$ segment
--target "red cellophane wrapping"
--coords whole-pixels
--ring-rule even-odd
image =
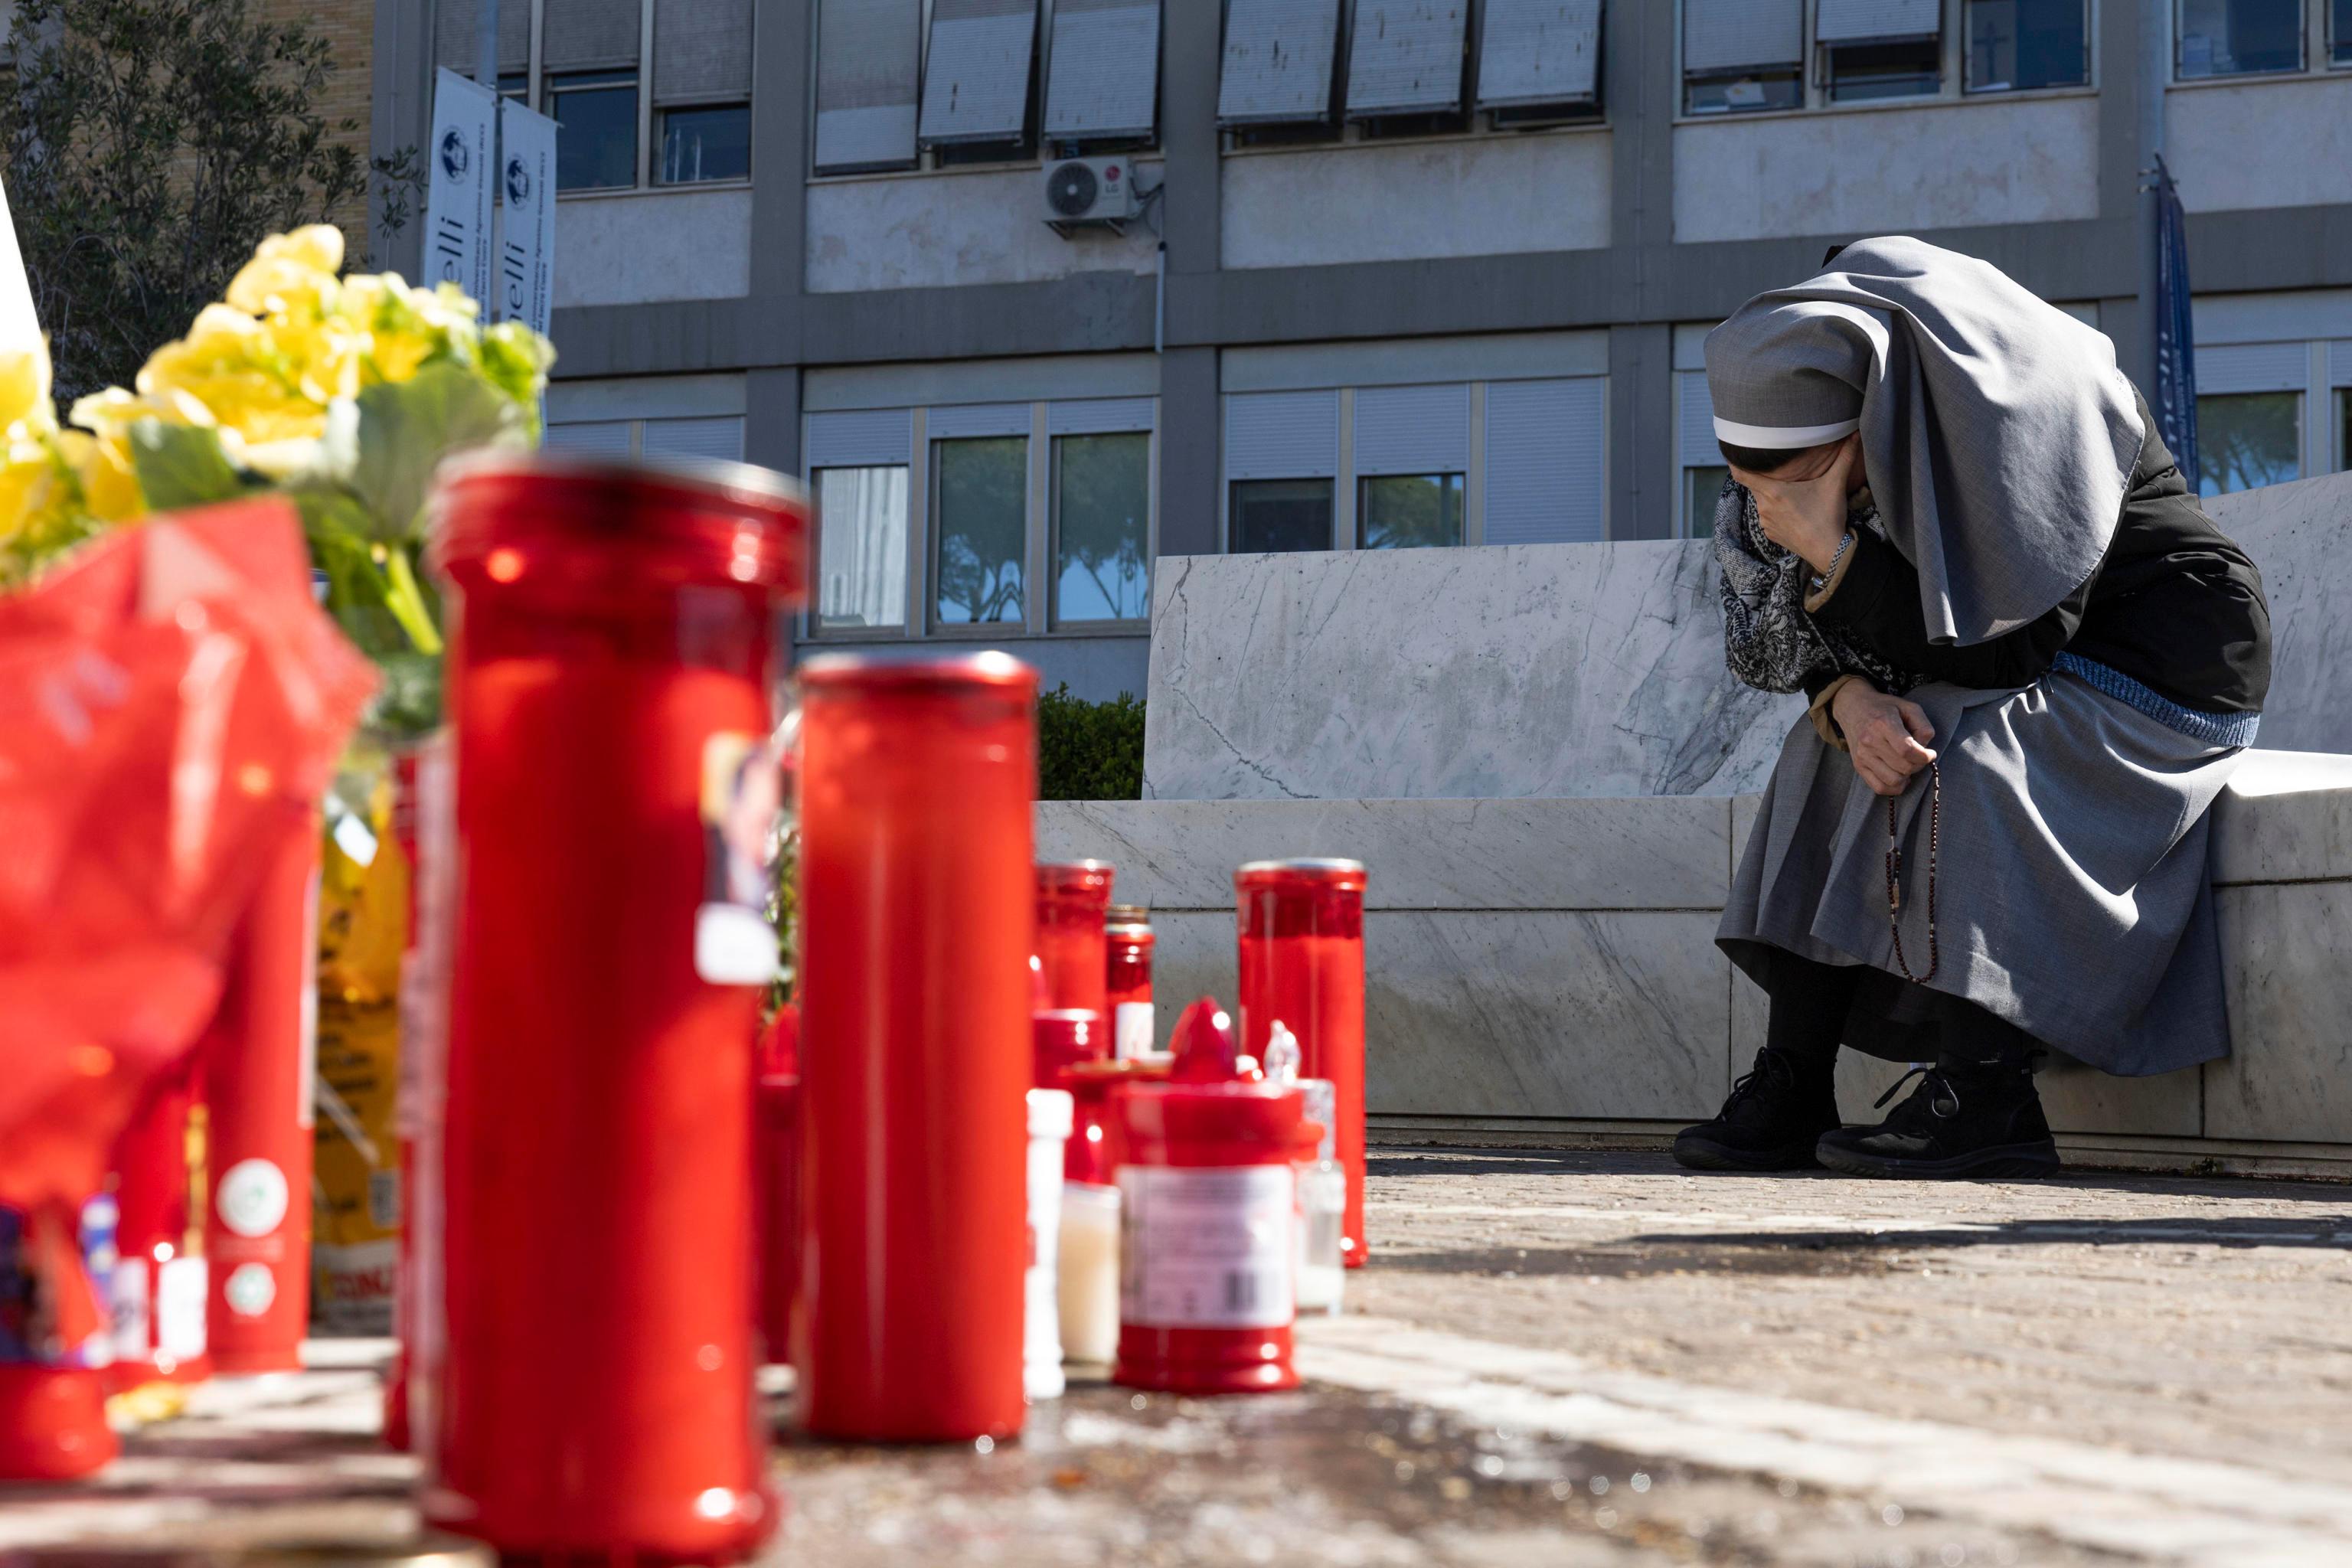
[[[289,835],[304,833],[376,677],[313,599],[310,564],[296,512],[284,501],[258,499],[156,519],[102,539],[29,590],[0,597],[0,1203],[53,1220],[99,1188],[110,1146],[152,1077],[179,1059],[208,1020],[218,996],[224,946],[260,874]]]

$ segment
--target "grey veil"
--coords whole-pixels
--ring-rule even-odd
[[[1987,263],[1900,236],[1850,244],[1819,277],[1753,298],[1706,337],[1706,373],[1719,438],[1738,445],[1792,447],[1859,427],[1866,478],[1887,538],[1919,572],[1923,615],[1931,641],[1978,644],[2039,618],[2089,577],[2107,550],[2144,435],[2132,390],[2105,336],[2036,297]]]

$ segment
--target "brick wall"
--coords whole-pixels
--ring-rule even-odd
[[[334,72],[314,106],[333,128],[347,119],[354,122],[351,131],[335,132],[335,139],[353,148],[364,170],[370,149],[372,50],[374,28],[373,0],[256,0],[257,13],[273,21],[306,20],[314,35],[326,38],[332,51]],[[346,234],[348,254],[355,267],[368,265],[369,223],[365,192],[341,205],[331,216]]]

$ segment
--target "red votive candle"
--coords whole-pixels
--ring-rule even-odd
[[[1339,859],[1298,859],[1246,863],[1235,872],[1242,1049],[1263,1061],[1272,1023],[1279,1019],[1296,1035],[1302,1058],[1298,1076],[1332,1081],[1337,1103],[1336,1151],[1348,1182],[1341,1250],[1347,1266],[1361,1266],[1367,1256],[1363,1225],[1363,1184],[1365,1151],[1363,899],[1367,874],[1362,863]]]
[[[212,1372],[205,1349],[206,1267],[202,1249],[203,1215],[192,1213],[191,1121],[196,1113],[194,1071],[183,1067],[151,1087],[142,1107],[117,1139],[114,1159],[118,1260],[111,1284],[114,1360],[105,1376],[110,1390],[130,1389],[150,1380],[200,1381]]]
[[[1035,672],[1003,654],[905,664],[829,657],[803,666],[801,828],[803,1242],[793,1351],[801,1422],[815,1435],[866,1441],[962,1441],[1013,1436],[1023,1425],[1024,1274],[1027,1262],[1027,1094],[1033,1078],[1031,984]]]
[[[1108,948],[1106,926],[1114,877],[1113,867],[1097,859],[1040,864],[1035,867],[1035,942],[1048,993],[1048,1005],[1055,1010],[1084,1009],[1109,1017],[1106,998]]]
[[[426,1461],[425,1516],[514,1556],[725,1561],[746,1555],[772,1523],[752,1394],[752,1042],[777,954],[755,908],[778,783],[768,752],[779,616],[803,593],[807,513],[794,485],[740,464],[671,470],[501,454],[461,462],[436,491],[434,559],[452,584],[447,698],[455,740],[455,906],[441,1147],[419,1163],[441,1236],[428,1237],[411,1421]]]
[[[1149,910],[1138,906],[1111,906],[1108,920],[1106,1004],[1112,1025],[1116,1056],[1125,1058],[1152,1050],[1155,1039],[1152,985],[1152,960],[1156,940],[1149,921]]]

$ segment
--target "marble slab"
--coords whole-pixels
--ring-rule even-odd
[[[2293,751],[2352,753],[2352,616],[2345,612],[2352,578],[2352,473],[2338,474],[2208,500],[2205,505],[2215,521],[2243,546],[2262,572],[2273,638],[2273,671],[2259,738],[2265,748]]]
[[[1036,850],[1041,859],[1102,858],[1117,867],[1116,899],[1160,910],[1232,910],[1234,868],[1255,858],[1342,856],[1368,865],[1368,909],[1502,909],[1512,910],[1721,909],[1728,889],[1730,804],[1719,798],[1675,797],[1644,799],[1047,802],[1036,808]]]
[[[1398,798],[1536,798],[1737,794],[1759,788],[1801,703],[1743,688],[1724,669],[1717,568],[1704,542],[1659,542],[1163,559],[1156,579],[1143,793],[1155,799]]]
[[[2211,861],[2217,885],[2352,879],[2352,756],[2257,750],[2247,755],[2214,806]]]
[[[2234,1050],[2231,1058],[2205,1068],[2205,1135],[2215,1138],[2344,1143],[2352,1141],[2352,882],[2336,881],[2225,887],[2216,892]]]
[[[1606,912],[1399,911],[1372,913],[1366,920],[1368,1108],[1375,1113],[1561,1118],[1689,1120],[1710,1113],[1728,1089],[1722,1045],[1727,1027],[1728,966],[1713,947],[1712,914],[1663,911]],[[1231,914],[1202,912],[1156,917],[1155,993],[1163,1040],[1182,1005],[1203,993],[1235,1005],[1234,930]]]

